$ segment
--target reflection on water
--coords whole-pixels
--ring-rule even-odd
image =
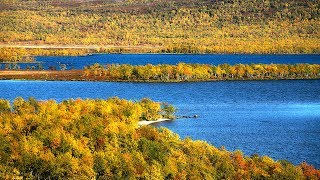
[[[280,81],[230,81],[187,83],[127,83],[105,82],[56,82],[34,81],[0,81],[0,98],[13,99],[18,96],[26,98],[32,96],[38,99],[54,99],[58,101],[70,98],[106,98],[114,96],[127,99],[136,100],[146,97],[152,98],[153,100],[171,103],[178,108],[177,115],[199,115],[198,119],[179,119],[174,121],[155,124],[154,126],[164,126],[177,133],[183,138],[189,136],[195,139],[205,140],[218,147],[223,146],[229,150],[241,149],[247,156],[256,153],[263,155],[268,155],[276,159],[287,159],[296,164],[300,163],[305,160],[320,169],[320,80],[282,80]]]

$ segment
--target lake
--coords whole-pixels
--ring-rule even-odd
[[[208,54],[204,55],[198,54],[193,55],[179,54],[94,54],[90,56],[62,57],[36,57],[36,61],[41,63],[44,68],[47,69],[51,66],[59,69],[61,64],[65,64],[67,67],[67,69],[81,69],[85,66],[91,65],[95,63],[106,64],[129,64],[134,65],[157,64],[176,64],[180,62],[189,63],[196,63],[217,65],[220,64],[227,63],[232,65],[242,63],[242,64],[261,63],[268,64],[272,63],[291,64],[299,63],[320,64],[320,54],[308,55],[250,55],[218,54]],[[18,65],[24,70],[27,66],[33,67],[38,65],[38,63],[23,63]],[[0,69],[4,69],[5,65],[0,63]]]
[[[180,119],[153,125],[158,127],[163,126],[178,134],[183,138],[188,137],[197,140],[204,140],[217,147],[223,146],[228,150],[240,149],[247,155],[257,154],[270,156],[276,159],[286,159],[296,164],[300,163],[305,160],[319,169],[320,167],[320,80],[282,80],[280,81],[229,81],[182,83],[128,83],[106,82],[61,82],[39,81],[0,81],[0,98],[13,100],[17,95],[26,98],[31,96],[40,100],[53,99],[60,101],[70,98],[106,98],[116,96],[127,99],[138,100],[144,97],[148,97],[156,101],[167,102],[178,108],[177,115],[184,115],[191,116],[196,114],[200,117],[196,119]]]

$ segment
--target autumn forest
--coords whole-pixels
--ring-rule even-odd
[[[258,151],[254,146],[262,145],[256,142],[247,144],[252,150],[266,154],[250,154],[245,151],[216,146],[214,141],[195,140],[187,136],[181,136],[164,127],[138,124],[144,122],[168,121],[173,127],[178,119],[199,118],[197,114],[190,116],[175,114],[179,110],[174,103],[179,104],[188,113],[210,111],[202,120],[208,130],[221,133],[230,132],[237,127],[231,116],[243,114],[253,125],[258,118],[258,134],[239,133],[239,136],[248,135],[246,139],[257,138],[262,129],[267,137],[264,141],[270,140],[268,127],[291,128],[290,133],[299,133],[300,128],[294,129],[294,125],[304,127],[291,118],[302,118],[313,128],[319,127],[319,102],[318,89],[320,74],[319,54],[320,50],[320,0],[171,0],[0,0],[0,179],[184,179],[302,179],[313,180],[320,179],[319,161],[305,162],[305,158],[319,158],[314,151],[294,154],[296,149],[291,147],[287,156],[274,156],[269,148],[276,140],[266,146],[267,151]],[[155,54],[166,56],[158,65],[154,62],[113,61],[120,53],[127,57],[139,54],[151,55]],[[270,58],[266,61],[214,63],[218,58],[226,54],[239,55],[239,59],[258,54],[255,58]],[[198,62],[170,61],[176,54],[194,57],[212,55],[207,62]],[[304,134],[298,143],[315,148],[320,139],[302,139],[320,132],[302,129]],[[103,57],[97,53],[112,55],[96,63],[83,62],[76,69],[66,56],[85,61],[87,57],[96,60]],[[291,126],[273,124],[272,118],[281,121],[287,118]],[[199,101],[187,101],[193,92],[203,95]],[[143,92],[158,91],[155,102]],[[257,117],[246,114],[253,105],[257,110]],[[181,127],[190,131],[200,121],[192,120],[189,127]],[[304,91],[286,90],[292,87],[304,90],[303,84],[310,88]],[[172,87],[177,91],[174,97],[168,97]],[[161,102],[164,95],[175,103]],[[280,160],[300,155],[296,161]],[[282,136],[296,142],[289,133]],[[198,91],[199,86],[205,86],[205,93]],[[285,87],[277,88],[279,81],[285,83]],[[25,92],[32,92],[33,97],[26,98]],[[282,60],[279,64],[274,58],[279,55]],[[218,124],[225,121],[233,121],[227,125]],[[48,58],[46,62],[37,61],[43,57]],[[216,83],[208,89],[206,83]],[[275,151],[285,151],[277,146]],[[186,93],[178,99],[178,93]],[[234,108],[239,108],[234,112],[227,114]],[[203,130],[196,132],[206,136]],[[128,88],[138,89],[133,93]],[[84,85],[91,86],[84,91]],[[247,99],[251,106],[246,107]],[[295,58],[293,54],[303,55]],[[219,131],[224,126],[228,129]],[[242,129],[250,130],[250,126]]]
[[[7,100],[0,99],[0,140],[1,144],[0,151],[0,176],[5,179],[13,179],[19,177],[35,179],[58,179],[62,178],[75,179],[214,179],[320,179],[320,171],[305,163],[295,166],[286,161],[275,161],[266,156],[251,155],[251,157],[245,156],[240,151],[232,152],[227,151],[223,148],[216,148],[202,141],[193,141],[189,138],[182,140],[175,134],[166,129],[159,129],[149,126],[138,127],[137,123],[141,120],[154,120],[162,116],[169,115],[166,107],[147,99],[136,102],[128,101],[117,98],[112,98],[105,100],[99,99],[93,100],[71,99],[58,103],[52,100],[44,101],[38,101],[33,98],[25,99],[18,96],[11,105]]]

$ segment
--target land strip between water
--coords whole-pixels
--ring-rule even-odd
[[[59,71],[54,68],[49,68],[49,70],[32,68],[27,70],[11,69],[0,70],[0,79],[42,80],[55,80],[68,81],[72,80],[81,81],[105,81],[128,82],[184,82],[230,80],[266,80],[289,79],[320,79],[320,64],[264,64],[239,64],[235,65],[223,64],[217,66],[205,64],[192,64],[180,63],[176,65],[161,64],[157,65],[150,65],[152,64],[136,66],[125,64],[120,65],[116,64],[101,65],[97,63],[90,66],[85,66],[83,70],[67,70],[63,68]]]
[[[152,83],[161,82],[189,82],[220,81],[235,80],[239,81],[262,80],[295,80],[320,79],[320,75],[315,76],[311,77],[269,77],[259,78],[255,77],[251,78],[244,78],[238,79],[230,78],[208,79],[197,79],[181,80],[183,79],[178,80],[176,79],[162,80],[148,79],[150,80],[142,79],[105,79],[99,76],[94,76],[88,77],[84,76],[84,70],[76,70],[54,71],[49,70],[35,71],[31,71],[19,70],[15,71],[9,70],[0,70],[0,80],[31,80],[54,81],[90,81],[113,82],[148,82]]]
[[[130,82],[184,82],[228,80],[266,80],[289,79],[320,79],[320,64],[236,64],[238,65],[221,64],[216,66],[207,64],[193,64],[179,63],[175,65],[163,64],[153,65],[149,64],[145,65],[113,64],[101,65],[97,63],[89,66],[85,66],[82,70],[66,70],[65,66],[60,65],[60,71],[57,71],[56,67],[50,66],[47,71],[43,66],[33,67],[29,67],[25,70],[21,70],[19,65],[13,66],[5,65],[4,70],[0,70],[0,79],[14,79],[37,80],[63,80],[68,81],[72,80],[83,81],[107,81]]]

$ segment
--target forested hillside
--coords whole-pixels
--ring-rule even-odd
[[[17,97],[11,105],[7,100],[0,99],[0,179],[7,179],[148,179],[320,179],[320,171],[305,163],[295,166],[286,161],[275,161],[269,157],[254,155],[250,157],[244,156],[240,151],[229,152],[222,148],[218,148],[201,141],[193,141],[189,138],[182,140],[175,134],[166,129],[157,129],[150,126],[138,127],[137,122],[142,119],[155,119],[161,117],[163,112],[159,104],[147,99],[143,99],[137,103],[116,98],[105,100],[98,99],[76,100],[69,99],[59,103],[52,100],[44,101],[38,101],[32,98],[25,100]]]
[[[246,1],[234,0],[175,0],[171,1],[163,0],[141,0],[137,1],[127,0],[92,0],[88,1],[82,0],[73,1],[69,0],[55,0],[51,1],[37,0],[0,0],[0,42],[16,44],[59,44],[110,45],[143,46],[154,47],[154,49],[148,49],[149,52],[198,53],[320,53],[320,42],[319,0],[290,0],[250,0]],[[146,52],[143,48],[135,49],[136,52]]]

